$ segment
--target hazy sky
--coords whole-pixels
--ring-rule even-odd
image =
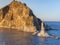
[[[46,21],[60,21],[60,0],[17,0],[25,3],[26,3],[28,7],[30,7],[33,11],[35,15],[39,18],[43,20],[44,19]],[[0,8],[1,8],[9,4],[12,0],[0,0]]]

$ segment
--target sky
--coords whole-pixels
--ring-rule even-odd
[[[18,0],[16,1],[21,1],[22,3],[26,3],[29,8],[31,8],[36,17],[40,18],[41,20],[48,21],[60,21],[60,0]],[[12,2],[12,0],[0,0],[0,8],[1,8],[11,3],[9,2]]]

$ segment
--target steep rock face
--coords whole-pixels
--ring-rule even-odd
[[[30,32],[34,32],[38,30],[40,30],[40,25],[39,21],[42,21],[40,20],[33,14],[32,10],[28,7],[27,7],[25,3],[23,3],[16,1],[11,2],[9,5],[8,5],[5,7],[1,9],[0,10],[0,27],[11,28],[15,28],[22,31]]]

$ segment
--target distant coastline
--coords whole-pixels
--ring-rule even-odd
[[[52,23],[56,22],[60,23],[60,21],[43,21],[46,22],[51,22],[49,23],[53,22]]]

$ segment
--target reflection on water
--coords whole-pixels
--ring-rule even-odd
[[[16,30],[8,29],[0,29],[1,30],[0,33],[0,45],[42,45],[43,44],[45,39],[39,38],[41,37],[33,36],[32,37],[32,33],[21,32]]]
[[[60,40],[57,40],[49,38],[41,38],[36,36],[32,36],[32,33],[21,32],[16,30],[10,29],[0,29],[0,45],[59,45],[60,44]]]
[[[3,40],[5,43],[5,45],[30,45],[31,44],[31,40],[32,36],[30,33],[21,32],[14,30],[5,30],[1,33],[3,33]]]

